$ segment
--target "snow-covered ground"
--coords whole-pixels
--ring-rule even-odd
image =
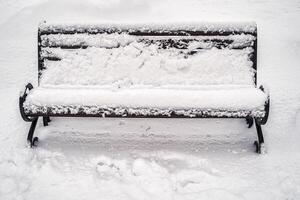
[[[0,0],[0,117],[0,199],[152,199],[300,199],[300,82],[299,78],[300,74],[300,1],[258,0],[194,0],[188,1],[178,0],[154,1],[122,0],[103,1],[89,0],[83,1],[75,0],[31,0],[27,1],[17,0],[6,1]],[[258,25],[258,82],[267,86],[271,94],[271,111],[268,123],[263,127],[268,153],[264,155],[256,155],[252,144],[256,137],[255,128],[247,129],[244,120],[186,119],[65,119],[53,119],[49,127],[43,128],[40,121],[36,131],[40,139],[39,148],[31,149],[26,147],[26,137],[30,124],[22,121],[18,109],[18,96],[27,81],[37,84],[37,61],[36,34],[38,22],[44,19],[56,21],[104,22],[109,21],[123,22],[142,21],[161,22],[184,21],[256,21]]]

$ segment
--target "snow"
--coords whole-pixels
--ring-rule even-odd
[[[124,46],[127,45],[135,40],[135,37],[124,33],[120,34],[116,33],[110,34],[105,33],[103,34],[92,35],[84,34],[78,34],[72,35],[62,34],[58,34],[42,35],[41,38],[41,42],[42,46],[57,46],[66,45],[70,46],[75,45],[82,45],[84,44],[90,46],[94,46],[108,48],[116,48],[120,46]]]
[[[53,34],[41,35],[41,43],[43,47],[52,46],[63,46],[61,45],[70,46],[82,45],[98,47],[114,48],[127,45],[132,42],[136,41],[141,42],[145,42],[152,41],[157,42],[171,39],[177,42],[181,40],[189,40],[194,43],[192,43],[188,46],[196,48],[196,47],[211,48],[208,44],[213,43],[209,40],[229,40],[233,42],[227,46],[231,48],[252,46],[251,45],[255,38],[252,34],[239,34],[224,36],[187,36],[178,36],[174,35],[166,36],[144,36],[130,35],[124,31],[120,33],[116,33],[88,34],[84,33],[68,34],[63,34],[59,33],[57,34]],[[191,44],[197,44],[196,46],[192,46]]]
[[[188,56],[179,49],[171,48],[167,50],[159,49],[158,45],[149,45],[133,42],[124,47],[114,48],[109,49],[105,48],[91,48],[76,50],[63,50],[59,48],[52,49],[48,49],[52,55],[57,56],[63,60],[57,61],[46,60],[40,81],[41,86],[62,85],[66,86],[83,85],[112,85],[120,87],[127,87],[131,85],[142,85],[159,86],[167,84],[182,85],[210,85],[223,84],[254,85],[254,71],[252,67],[252,63],[249,58],[249,54],[253,52],[252,48],[245,48],[241,50],[233,49],[222,49],[213,48],[209,50],[199,51],[196,55]]]
[[[1,98],[0,109],[1,116],[0,125],[0,199],[126,199],[267,199],[291,199],[295,200],[300,198],[300,176],[299,169],[300,163],[299,142],[300,112],[299,65],[300,37],[299,32],[300,2],[296,0],[285,1],[273,0],[247,0],[233,1],[219,0],[185,1],[181,0],[151,1],[136,0],[118,1],[72,0],[30,1],[13,0],[0,2],[0,45],[0,94]],[[98,23],[103,21],[132,22],[155,21],[160,23],[176,21],[256,21],[258,28],[258,83],[268,87],[271,95],[271,111],[268,123],[262,127],[268,151],[265,155],[254,154],[253,142],[256,138],[255,128],[247,129],[244,120],[232,119],[144,119],[54,118],[48,127],[43,127],[39,120],[36,132],[40,139],[39,147],[31,150],[25,146],[26,135],[30,125],[21,119],[18,109],[18,94],[28,80],[37,85],[37,24],[43,19],[50,21],[79,21],[83,23],[92,20]]]
[[[226,111],[231,112],[237,111],[244,112],[243,116],[248,113],[252,116],[264,116],[264,106],[268,96],[260,90],[253,87],[248,87],[232,89],[224,87],[212,90],[211,88],[193,90],[181,89],[132,89],[121,89],[111,90],[107,89],[83,88],[79,89],[75,88],[70,89],[62,88],[47,88],[39,87],[29,93],[24,104],[25,113],[44,113],[49,107],[54,109],[54,113],[61,114],[67,114],[70,109],[72,114],[77,114],[83,110],[79,108],[86,107],[83,112],[90,114],[94,113],[101,109],[109,109],[115,112],[125,112],[125,109],[130,114],[138,112],[139,108],[146,110],[157,110],[156,113],[164,113],[168,110],[180,112],[180,110],[186,110],[187,114],[194,114],[200,111],[205,111],[214,110],[218,111],[223,110],[223,116],[227,116]],[[114,111],[115,108],[123,111]],[[222,115],[221,112],[217,115]],[[148,111],[147,113],[152,113]]]
[[[158,23],[138,23],[140,22],[132,23],[105,23],[101,24],[97,23],[68,23],[44,22],[39,24],[39,28],[42,33],[47,33],[60,32],[61,30],[70,31],[78,30],[83,32],[87,30],[91,32],[98,32],[104,29],[120,31],[137,32],[135,31],[151,32],[149,31],[165,32],[181,30],[188,31],[199,31],[210,32],[208,31],[215,32],[213,31],[222,32],[242,32],[255,33],[257,29],[255,22],[228,22],[224,23],[220,22],[216,22],[186,23],[187,22],[181,23],[176,22],[174,23],[166,23],[162,24]]]
[[[45,60],[40,83],[41,86],[61,85],[70,86],[113,85],[119,87],[126,87],[134,85],[142,85],[161,86],[166,84],[183,85],[225,84],[248,85],[253,85],[254,81],[254,72],[249,56],[253,51],[253,42],[255,37],[249,34],[244,34],[224,36],[134,36],[123,33],[104,34],[73,34],[73,35],[61,34],[41,35],[42,52],[42,56]],[[214,40],[230,40],[233,42],[225,48],[219,49],[214,46]],[[176,42],[184,48],[161,48],[164,42],[169,40]],[[68,49],[54,48],[52,47],[68,46],[73,45],[86,46],[86,49]],[[54,57],[62,60],[58,61],[47,60],[48,57]],[[189,55],[192,51],[194,55]],[[239,47],[243,49],[235,49]]]
[[[209,113],[214,116],[245,116],[249,115],[259,117],[265,116],[264,106],[268,97],[265,93],[258,89],[252,87],[233,89],[228,89],[224,86],[222,90],[214,90],[210,89],[204,90],[153,89],[119,89],[114,91],[106,89],[85,89],[47,88],[39,87],[29,94],[24,104],[25,112],[31,114],[44,113],[50,111],[56,114],[66,114],[70,113],[75,114],[83,113],[90,114],[96,114],[103,113],[103,116],[116,113],[121,116],[129,114],[156,115],[169,115],[173,112],[187,116],[193,117],[199,114]]]

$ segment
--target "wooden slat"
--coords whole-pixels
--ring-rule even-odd
[[[107,117],[112,118],[116,117],[135,118],[238,118],[253,117],[258,116],[262,117],[265,115],[265,111],[261,111],[260,115],[257,115],[258,112],[254,112],[245,110],[230,111],[226,110],[200,110],[194,111],[190,114],[183,114],[181,109],[178,113],[176,110],[170,110],[169,112],[162,114],[155,114],[156,109],[155,108],[151,114],[151,109],[149,108],[150,112],[147,114],[137,114],[129,112],[128,109],[124,108],[124,112],[120,113],[121,112],[116,112],[112,109],[106,109],[102,108],[97,110],[92,113],[84,111],[84,108],[79,108],[79,111],[76,113],[74,113],[73,108],[69,108],[66,106],[63,107],[64,113],[57,112],[57,108],[51,106],[46,108],[44,107],[37,111],[38,112],[34,112],[26,110],[26,115],[33,117],[39,116],[43,116],[70,117]],[[185,111],[189,111],[188,109]]]
[[[130,35],[141,36],[203,36],[201,35],[210,36],[226,36],[244,33],[245,34],[257,35],[256,34],[256,32],[252,32],[232,31],[189,31],[185,30],[159,31],[151,31],[131,30],[109,29],[84,29],[72,30],[57,29],[53,30],[45,30],[39,31],[40,35],[59,34],[80,34],[84,33],[91,34],[98,34],[109,33],[107,34],[116,33],[126,33]]]
[[[174,40],[170,39],[166,40],[166,39],[159,40],[143,39],[139,39],[138,42],[142,42],[148,44],[156,44],[160,47],[164,49],[171,48],[183,49],[187,49],[190,42],[197,42],[205,44],[212,44],[207,47],[199,47],[199,49],[209,49],[213,47],[219,48],[219,49],[228,47],[229,46],[233,44],[234,40],[226,39],[207,39],[203,40],[191,39],[186,39]],[[81,44],[68,45],[62,44],[56,44],[47,40],[46,40],[42,42],[41,46],[44,47],[54,48],[71,49],[85,49],[95,45]],[[245,43],[238,46],[233,46],[230,48],[235,49],[242,49],[248,47],[253,46],[253,42],[248,42],[250,43]],[[119,46],[117,47],[109,47],[110,48],[118,48]],[[107,49],[109,48],[107,47],[102,47]],[[97,45],[94,46],[97,47]]]

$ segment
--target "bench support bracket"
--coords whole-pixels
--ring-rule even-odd
[[[19,98],[19,107],[21,115],[24,121],[29,122],[31,122],[31,125],[28,133],[27,140],[30,146],[31,147],[36,146],[38,139],[37,137],[33,137],[36,126],[37,125],[38,117],[31,117],[29,116],[25,113],[23,105],[26,99],[29,90],[33,89],[33,87],[31,83],[29,83],[25,86],[25,90],[24,92]]]
[[[38,119],[38,117],[33,119],[28,133],[27,140],[30,146],[31,147],[36,146],[36,144],[38,141],[38,137],[33,137],[36,126]]]
[[[253,118],[251,117],[246,117],[246,122],[248,126],[248,128],[251,128],[253,126],[254,122]]]
[[[261,124],[259,119],[255,119],[255,123],[256,127],[258,140],[254,142],[254,144],[256,148],[256,152],[260,154],[263,153],[264,153],[265,149],[264,144],[264,139],[262,131]]]
[[[48,124],[51,120],[50,121],[50,117],[46,116],[47,117],[43,117],[43,124],[44,126],[48,126]]]
[[[256,118],[254,119],[256,127],[257,132],[258,140],[254,142],[254,144],[256,148],[256,152],[260,154],[263,153],[265,153],[266,150],[264,144],[264,139],[262,131],[261,125],[265,125],[267,123],[269,114],[270,106],[270,98],[268,94],[268,99],[265,103],[264,109],[265,111],[265,116],[261,118]],[[258,88],[264,92],[265,92],[263,85]],[[248,124],[248,122],[247,117],[246,119],[247,123],[249,126],[250,127],[252,126],[253,122],[253,117],[252,120],[252,124]]]

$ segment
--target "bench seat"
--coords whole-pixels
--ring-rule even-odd
[[[264,106],[268,97],[264,92],[257,88],[249,86],[242,86],[238,87],[228,86],[206,86],[208,87],[190,88],[127,88],[123,89],[87,88],[52,88],[38,87],[30,91],[24,105],[25,113],[29,115],[41,115],[45,114],[62,115],[69,115],[124,116],[135,116],[139,115],[152,116],[159,115],[170,116],[174,114],[190,117],[205,116],[244,117],[248,116],[255,117],[263,117],[265,114]]]

